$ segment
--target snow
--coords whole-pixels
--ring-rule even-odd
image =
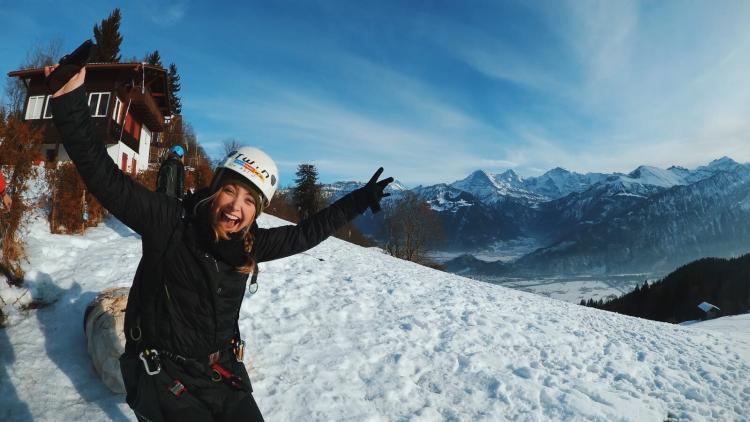
[[[668,188],[673,186],[686,184],[685,180],[675,172],[651,166],[640,166],[628,175],[628,178],[634,179],[636,181],[645,185],[650,185],[664,187]]]
[[[641,275],[600,277],[583,275],[576,277],[553,277],[526,279],[497,277],[495,279],[481,278],[484,280],[500,284],[504,286],[576,304],[583,300],[591,299],[596,300],[602,299],[606,300],[612,296],[617,297],[630,292],[638,285],[642,284],[647,277]]]
[[[507,197],[523,198],[532,202],[539,202],[546,199],[543,196],[529,191],[525,187],[522,179],[512,170],[508,170],[501,174],[491,175],[482,170],[476,170],[464,179],[451,183],[449,187],[470,193],[482,201],[489,204],[501,201]]]
[[[638,319],[584,307],[449,274],[391,258],[376,248],[362,248],[331,238],[309,252],[261,265],[260,288],[256,294],[247,293],[241,310],[240,328],[247,342],[245,360],[260,408],[267,420],[275,421],[512,420],[585,420],[662,421],[668,418],[683,420],[750,421],[750,360],[747,336],[733,334],[750,330],[750,318],[731,319],[732,330],[701,324],[681,326]],[[45,308],[14,313],[7,328],[0,330],[0,420],[71,421],[136,420],[120,395],[111,394],[97,378],[87,355],[81,320],[86,304],[103,288],[129,285],[140,255],[140,238],[113,218],[82,236],[50,235],[46,221],[38,216],[28,228],[27,295],[52,303]],[[263,215],[262,226],[282,225],[283,221]]]
[[[711,304],[707,302],[703,302],[697,306],[705,312],[708,312],[712,310],[713,309],[715,309],[720,310],[716,306]]]

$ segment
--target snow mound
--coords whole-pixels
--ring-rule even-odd
[[[122,287],[118,288],[108,288],[102,291],[86,308],[84,320],[85,333],[87,340],[87,350],[96,371],[105,385],[113,392],[122,394],[126,392],[120,369],[119,358],[125,350],[124,319],[129,289]]]

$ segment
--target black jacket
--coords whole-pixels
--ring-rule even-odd
[[[165,193],[168,196],[174,197],[182,199],[184,194],[184,166],[178,157],[171,156],[165,160],[160,167],[157,178],[156,191]]]
[[[92,122],[83,87],[52,100],[54,121],[61,135],[66,149],[90,191],[108,211],[141,236],[143,252],[130,293],[125,325],[128,348],[133,349],[135,341],[133,331],[137,324],[143,329],[143,337],[150,347],[170,350],[188,357],[203,359],[209,354],[224,347],[233,336],[248,277],[208,252],[210,248],[201,232],[206,223],[175,199],[150,191],[119,170],[107,153],[102,141],[95,138]],[[363,192],[355,191],[297,225],[265,229],[253,224],[254,244],[251,254],[257,263],[289,256],[312,248],[367,208],[367,200]],[[142,311],[136,312],[131,304],[139,303]],[[145,315],[146,321],[139,321],[136,314]]]

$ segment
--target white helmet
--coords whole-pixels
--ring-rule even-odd
[[[211,191],[214,192],[220,187],[221,180],[228,176],[233,172],[240,176],[259,190],[263,197],[263,209],[268,206],[278,186],[278,170],[273,160],[265,153],[257,148],[247,147],[240,147],[238,150],[230,152],[222,163],[217,166],[211,185]]]

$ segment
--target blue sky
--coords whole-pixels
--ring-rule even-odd
[[[747,1],[403,1],[300,1],[216,2],[180,1],[80,2],[0,0],[0,63],[4,73],[17,68],[32,47],[58,38],[67,52],[92,35],[92,27],[118,6],[122,9],[123,60],[158,48],[165,63],[176,62],[181,75],[183,114],[208,152],[218,159],[223,139],[234,138],[267,151],[279,164],[283,184],[291,183],[297,163],[316,163],[323,182],[367,179],[378,166],[410,186],[455,181],[480,168],[494,173],[509,168],[529,177],[558,166],[574,171],[629,171],[642,164],[666,167],[673,164],[693,168],[725,155],[743,163],[750,161],[750,6]]]

